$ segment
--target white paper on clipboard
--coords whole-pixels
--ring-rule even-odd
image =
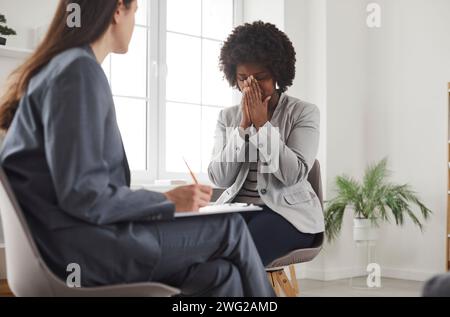
[[[199,212],[183,212],[175,213],[175,218],[202,216],[218,214],[229,213],[239,212],[252,211],[259,211],[264,210],[260,207],[252,204],[240,203],[231,203],[229,204],[215,205],[211,205],[204,207],[200,208]]]

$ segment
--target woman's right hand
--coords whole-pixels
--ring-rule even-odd
[[[212,189],[210,186],[202,185],[189,185],[185,186],[179,187],[165,193],[164,194],[168,199],[174,203],[176,208],[176,212],[193,211],[198,211],[200,208],[208,205],[211,199],[212,195]]]
[[[242,117],[240,125],[241,128],[246,129],[252,125],[252,122],[249,109],[248,98],[247,93],[249,92],[249,88],[247,82],[248,81],[244,81],[244,88],[242,91],[242,98],[241,105]]]

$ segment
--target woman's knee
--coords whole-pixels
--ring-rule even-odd
[[[243,296],[243,291],[242,282],[239,270],[232,262],[224,259],[217,259],[212,261],[207,262],[196,265],[191,271],[191,278],[192,282],[184,288],[183,292],[205,296]]]
[[[231,233],[235,235],[240,233],[248,233],[248,230],[247,225],[244,219],[240,214],[236,213],[231,213],[233,214],[227,214],[219,216],[220,217],[219,219],[221,223],[220,227],[224,228],[225,229],[227,234],[231,234]]]

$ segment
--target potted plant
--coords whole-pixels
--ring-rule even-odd
[[[370,166],[366,169],[362,184],[354,179],[345,175],[336,177],[337,196],[331,200],[326,202],[327,206],[325,210],[325,231],[328,241],[331,242],[339,235],[343,221],[343,217],[347,207],[351,207],[354,213],[354,231],[353,233],[355,241],[368,241],[377,239],[377,229],[381,222],[390,222],[391,218],[394,218],[396,225],[403,225],[405,218],[409,217],[422,231],[422,223],[411,209],[411,204],[416,204],[419,208],[422,216],[426,221],[432,212],[419,199],[414,191],[407,184],[399,185],[388,182],[389,171],[387,169],[387,157],[375,165]]]
[[[7,21],[4,15],[0,13],[0,45],[6,45],[6,38],[2,37],[5,36],[16,35],[16,33],[13,29],[9,28],[5,25],[1,25],[7,23]]]

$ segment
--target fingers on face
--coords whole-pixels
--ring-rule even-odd
[[[250,94],[250,88],[248,87],[246,87],[244,91],[244,101],[246,106],[248,107],[251,102],[250,97],[251,97]]]
[[[242,94],[245,95],[248,93],[249,88],[249,84],[247,80],[247,79],[243,81],[243,83]]]
[[[262,99],[262,93],[259,85],[256,79],[252,76],[251,77],[251,85],[253,93],[253,97],[255,101],[261,101]]]
[[[249,99],[252,105],[253,101],[253,88],[250,77],[248,80],[248,88],[247,92]]]
[[[253,101],[252,98],[253,100],[252,89],[253,91],[251,80],[249,76],[244,82],[244,87],[243,91],[244,95],[244,98],[246,98],[246,102],[247,102],[250,107]]]
[[[244,110],[246,111],[246,114],[249,120],[251,120],[250,108],[249,104],[248,99],[246,99],[245,108]]]
[[[253,91],[254,97],[258,97],[260,91],[259,86],[256,80],[252,75],[251,78],[251,83]]]
[[[251,106],[258,103],[258,102],[262,101],[262,92],[260,87],[256,79],[252,76],[251,76],[244,80],[242,92],[244,101],[250,106]]]

